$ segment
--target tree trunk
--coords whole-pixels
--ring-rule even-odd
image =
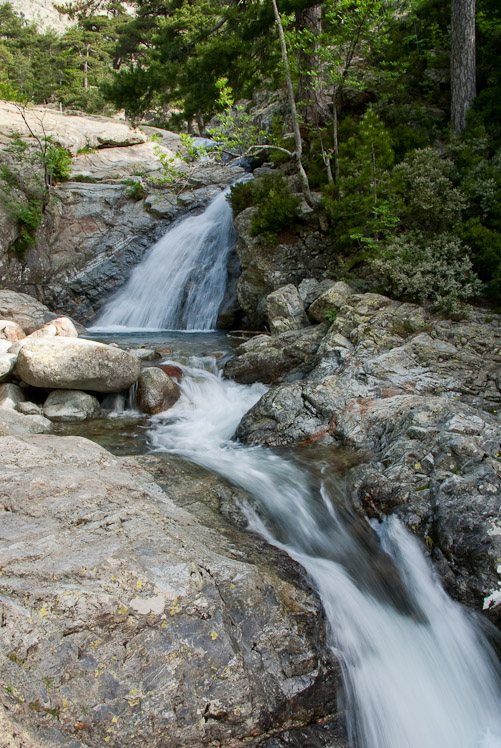
[[[271,0],[279,35],[281,50],[282,61],[284,65],[287,91],[295,141],[295,158],[297,167],[301,181],[304,197],[308,205],[312,206],[312,198],[308,179],[302,163],[302,143],[297,112],[290,68],[288,58],[284,32],[276,0]]]
[[[451,9],[451,119],[455,133],[460,133],[465,129],[467,113],[476,96],[475,27],[475,0],[452,0]]]
[[[298,53],[298,70],[299,76],[297,101],[304,123],[317,126],[329,120],[329,106],[326,90],[320,78],[320,58],[318,52],[320,36],[322,32],[322,6],[318,4],[296,12],[296,26],[298,30],[307,29],[316,41],[308,49],[300,45]]]
[[[84,76],[83,83],[83,87],[86,91],[88,88],[88,61],[90,49],[90,43],[86,41],[85,46],[85,53],[83,65],[83,70]]]

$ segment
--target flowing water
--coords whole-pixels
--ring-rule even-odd
[[[417,544],[394,519],[374,528],[360,520],[346,503],[342,480],[333,474],[328,462],[312,461],[306,466],[295,460],[292,450],[280,454],[264,448],[247,448],[230,440],[243,414],[265,391],[264,385],[243,386],[220,378],[213,359],[204,358],[184,368],[181,399],[170,411],[154,418],[150,436],[153,450],[176,454],[219,473],[251,494],[256,504],[246,510],[251,526],[302,564],[320,593],[329,624],[331,645],[342,664],[350,744],[359,748],[499,748],[501,744],[501,692],[496,660],[472,616],[446,596],[429,568]]]
[[[174,363],[183,365],[182,396],[172,409],[152,419],[148,437],[154,451],[174,453],[214,471],[247,490],[253,500],[245,510],[251,526],[302,564],[320,594],[327,617],[331,645],[342,666],[349,740],[352,748],[501,748],[501,687],[497,661],[472,614],[450,600],[438,584],[419,547],[395,519],[373,526],[359,518],[347,501],[342,479],[316,449],[307,461],[292,450],[276,452],[262,448],[247,448],[231,440],[241,417],[267,389],[262,385],[245,386],[221,379],[213,354],[189,361],[193,346],[187,356],[173,353]],[[226,284],[226,261],[234,241],[230,210],[222,193],[202,215],[184,220],[156,244],[96,323],[99,328],[209,329],[214,327]],[[186,333],[176,333],[186,343]]]
[[[227,191],[216,196],[203,214],[184,219],[165,234],[149,251],[141,263],[135,268],[126,284],[107,305],[94,324],[94,329],[207,330],[215,329],[218,314],[226,289],[228,258],[236,243],[231,209],[226,198]]]

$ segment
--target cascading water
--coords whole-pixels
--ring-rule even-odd
[[[204,360],[195,367],[185,367],[181,400],[167,413],[155,418],[150,436],[154,449],[177,454],[221,474],[253,495],[258,507],[245,510],[252,526],[302,564],[321,595],[330,628],[331,644],[343,667],[350,743],[357,748],[501,748],[501,686],[495,658],[471,616],[446,596],[427,565],[416,543],[394,519],[377,528],[377,533],[359,520],[346,504],[342,486],[333,480],[325,466],[305,470],[294,461],[262,448],[246,448],[230,440],[241,417],[266,390],[261,384],[247,387],[219,378],[213,361]]]
[[[217,195],[203,214],[187,218],[168,231],[149,251],[146,257],[133,271],[127,283],[107,305],[94,324],[93,330],[129,329],[210,330],[215,328],[219,309],[224,297],[226,286],[228,258],[235,245],[235,236],[231,209],[226,198],[227,191]]]

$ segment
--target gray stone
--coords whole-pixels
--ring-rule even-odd
[[[144,412],[150,414],[154,414],[162,412],[172,407],[179,398],[181,393],[178,385],[162,369],[155,367],[150,367],[143,370],[138,381],[138,387],[136,395],[136,405]]]
[[[343,282],[338,282],[322,292],[312,302],[309,308],[308,313],[311,320],[318,321],[322,321],[326,319],[326,315],[334,312],[339,309],[353,292],[349,285]]]
[[[43,415],[41,407],[35,403],[27,401],[22,401],[17,403],[16,408],[17,411],[25,415]]]
[[[334,285],[334,281],[329,279],[319,281],[313,278],[304,278],[298,286],[298,290],[306,309],[310,306],[312,302]]]
[[[13,410],[17,410],[17,406],[26,399],[23,389],[18,386],[18,385],[10,383],[0,384],[0,408],[5,408]]]
[[[291,330],[303,329],[309,325],[309,321],[304,309],[302,300],[296,287],[292,283],[278,289],[267,296],[266,301],[266,305],[269,327],[271,334],[277,334]]]
[[[14,435],[18,435],[22,436],[34,434],[44,434],[49,433],[52,429],[52,425],[50,421],[42,416],[36,414],[24,415],[14,410],[6,409],[0,409],[0,436]]]
[[[4,507],[0,547],[2,557],[0,651],[2,678],[12,688],[0,690],[0,700],[7,710],[11,728],[26,731],[28,740],[60,748],[107,745],[133,746],[139,739],[144,748],[187,745],[191,747],[257,745],[270,734],[335,719],[338,667],[324,640],[320,605],[302,580],[297,567],[280,552],[222,525],[207,528],[173,503],[134,459],[117,459],[95,444],[78,437],[33,437],[29,439],[7,437],[2,439],[0,502]],[[224,483],[203,476],[194,485],[198,500],[209,493],[215,500]],[[184,490],[185,501],[197,502],[189,484]],[[168,462],[161,470],[167,483],[172,472]],[[173,477],[176,494],[180,494],[179,481]]]
[[[55,337],[38,339],[24,346],[19,353],[15,373],[25,382],[33,386],[54,389],[80,389],[101,392],[117,392],[127,388],[138,379],[140,366],[136,358],[121,349],[95,342],[78,338]]]
[[[18,293],[12,290],[2,289],[0,292],[0,318],[7,320],[11,320],[15,322],[23,329],[26,334],[30,334],[41,327],[47,322],[57,317],[57,315],[53,313],[43,304],[31,296],[23,293]]]
[[[0,382],[3,382],[8,379],[15,366],[17,358],[17,355],[5,352],[0,352]]]
[[[88,393],[76,390],[57,390],[50,393],[43,404],[43,412],[46,418],[54,422],[65,422],[82,421],[97,417],[101,414],[100,404],[96,397]]]

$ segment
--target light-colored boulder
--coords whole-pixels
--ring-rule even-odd
[[[107,148],[84,154],[77,155],[72,164],[72,172],[74,176],[95,180],[122,179],[153,171],[156,167],[159,171],[161,167],[160,155],[164,155],[169,159],[173,159],[173,163],[183,163],[180,159],[175,157],[175,152],[157,143],[148,142],[121,147]]]
[[[68,317],[60,317],[52,320],[22,339],[13,344],[9,350],[9,353],[18,354],[22,347],[32,341],[41,338],[46,338],[59,336],[66,337],[78,337],[78,333],[74,324]]]
[[[0,408],[15,410],[17,409],[17,405],[26,399],[23,389],[12,383],[5,383],[0,385]]]
[[[40,415],[24,415],[14,410],[6,409],[0,409],[0,436],[23,436],[33,434],[42,434],[49,433],[52,429],[52,425],[49,420]]]
[[[45,305],[38,301],[28,294],[20,293],[7,289],[0,289],[0,317],[4,320],[13,320],[23,329],[26,334],[30,334],[42,326],[56,316]]]
[[[271,334],[279,334],[291,330],[301,329],[311,325],[305,312],[303,302],[296,287],[291,283],[269,294],[266,299],[266,304],[269,326]]]
[[[25,333],[22,327],[18,324],[12,320],[0,320],[0,339],[9,341],[13,343],[26,337]]]
[[[140,363],[126,351],[100,343],[79,338],[67,338],[57,336],[53,338],[42,338],[26,344],[19,353],[15,373],[25,382],[33,386],[54,389],[78,389],[102,392],[116,392],[127,388],[138,379],[140,371]]]
[[[15,364],[16,364],[17,356],[14,354],[6,352],[0,352],[0,382],[4,382],[9,376],[14,368]]]
[[[177,384],[161,368],[151,367],[144,370],[141,374],[138,381],[138,388],[136,396],[136,405],[144,412],[150,414],[154,414],[162,412],[170,408],[180,398],[180,390]]]
[[[54,422],[64,422],[81,421],[98,417],[101,412],[100,403],[96,397],[88,393],[76,390],[57,390],[50,393],[44,403],[43,410],[45,417]]]
[[[326,316],[338,309],[344,304],[346,300],[353,292],[349,285],[341,281],[333,285],[314,300],[309,307],[308,314],[313,321],[325,321]]]

